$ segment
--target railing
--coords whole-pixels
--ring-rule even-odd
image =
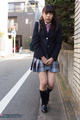
[[[34,9],[38,8],[32,5],[29,5],[25,7],[21,8],[20,4],[19,6],[17,5],[18,6],[14,6],[14,8],[12,8],[8,9],[8,12],[32,12],[36,10]]]

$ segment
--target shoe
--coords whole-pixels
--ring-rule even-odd
[[[46,105],[42,105],[41,107],[41,111],[44,113],[48,112],[47,111],[47,106]]]

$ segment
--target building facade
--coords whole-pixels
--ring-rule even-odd
[[[80,120],[80,0],[75,0],[75,16],[74,31],[74,66],[73,81],[73,95],[75,106],[75,108],[79,118]]]
[[[8,51],[7,46],[8,42],[7,35],[7,30],[8,16],[8,2],[3,0],[3,1],[0,2],[0,19],[1,17],[0,22],[0,56],[4,56],[2,55],[6,54],[5,51],[7,52]],[[4,10],[2,9],[5,8]]]
[[[21,46],[24,50],[25,49],[29,48],[29,44],[31,40],[32,36],[33,29],[35,21],[41,16],[41,12],[45,2],[41,3],[40,4],[41,0],[39,3],[39,0],[35,1],[36,0],[32,1],[34,0],[31,1],[27,0],[8,0],[8,31],[10,34],[12,30],[12,26],[16,26],[16,45],[18,45],[20,49]]]

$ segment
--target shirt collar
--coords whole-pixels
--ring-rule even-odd
[[[45,26],[47,24],[45,21]],[[52,24],[50,23],[49,23],[50,25]]]

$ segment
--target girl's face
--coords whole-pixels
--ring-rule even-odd
[[[53,18],[53,14],[51,13],[47,13],[47,15],[44,11],[42,14],[44,20],[48,25],[50,23]]]

